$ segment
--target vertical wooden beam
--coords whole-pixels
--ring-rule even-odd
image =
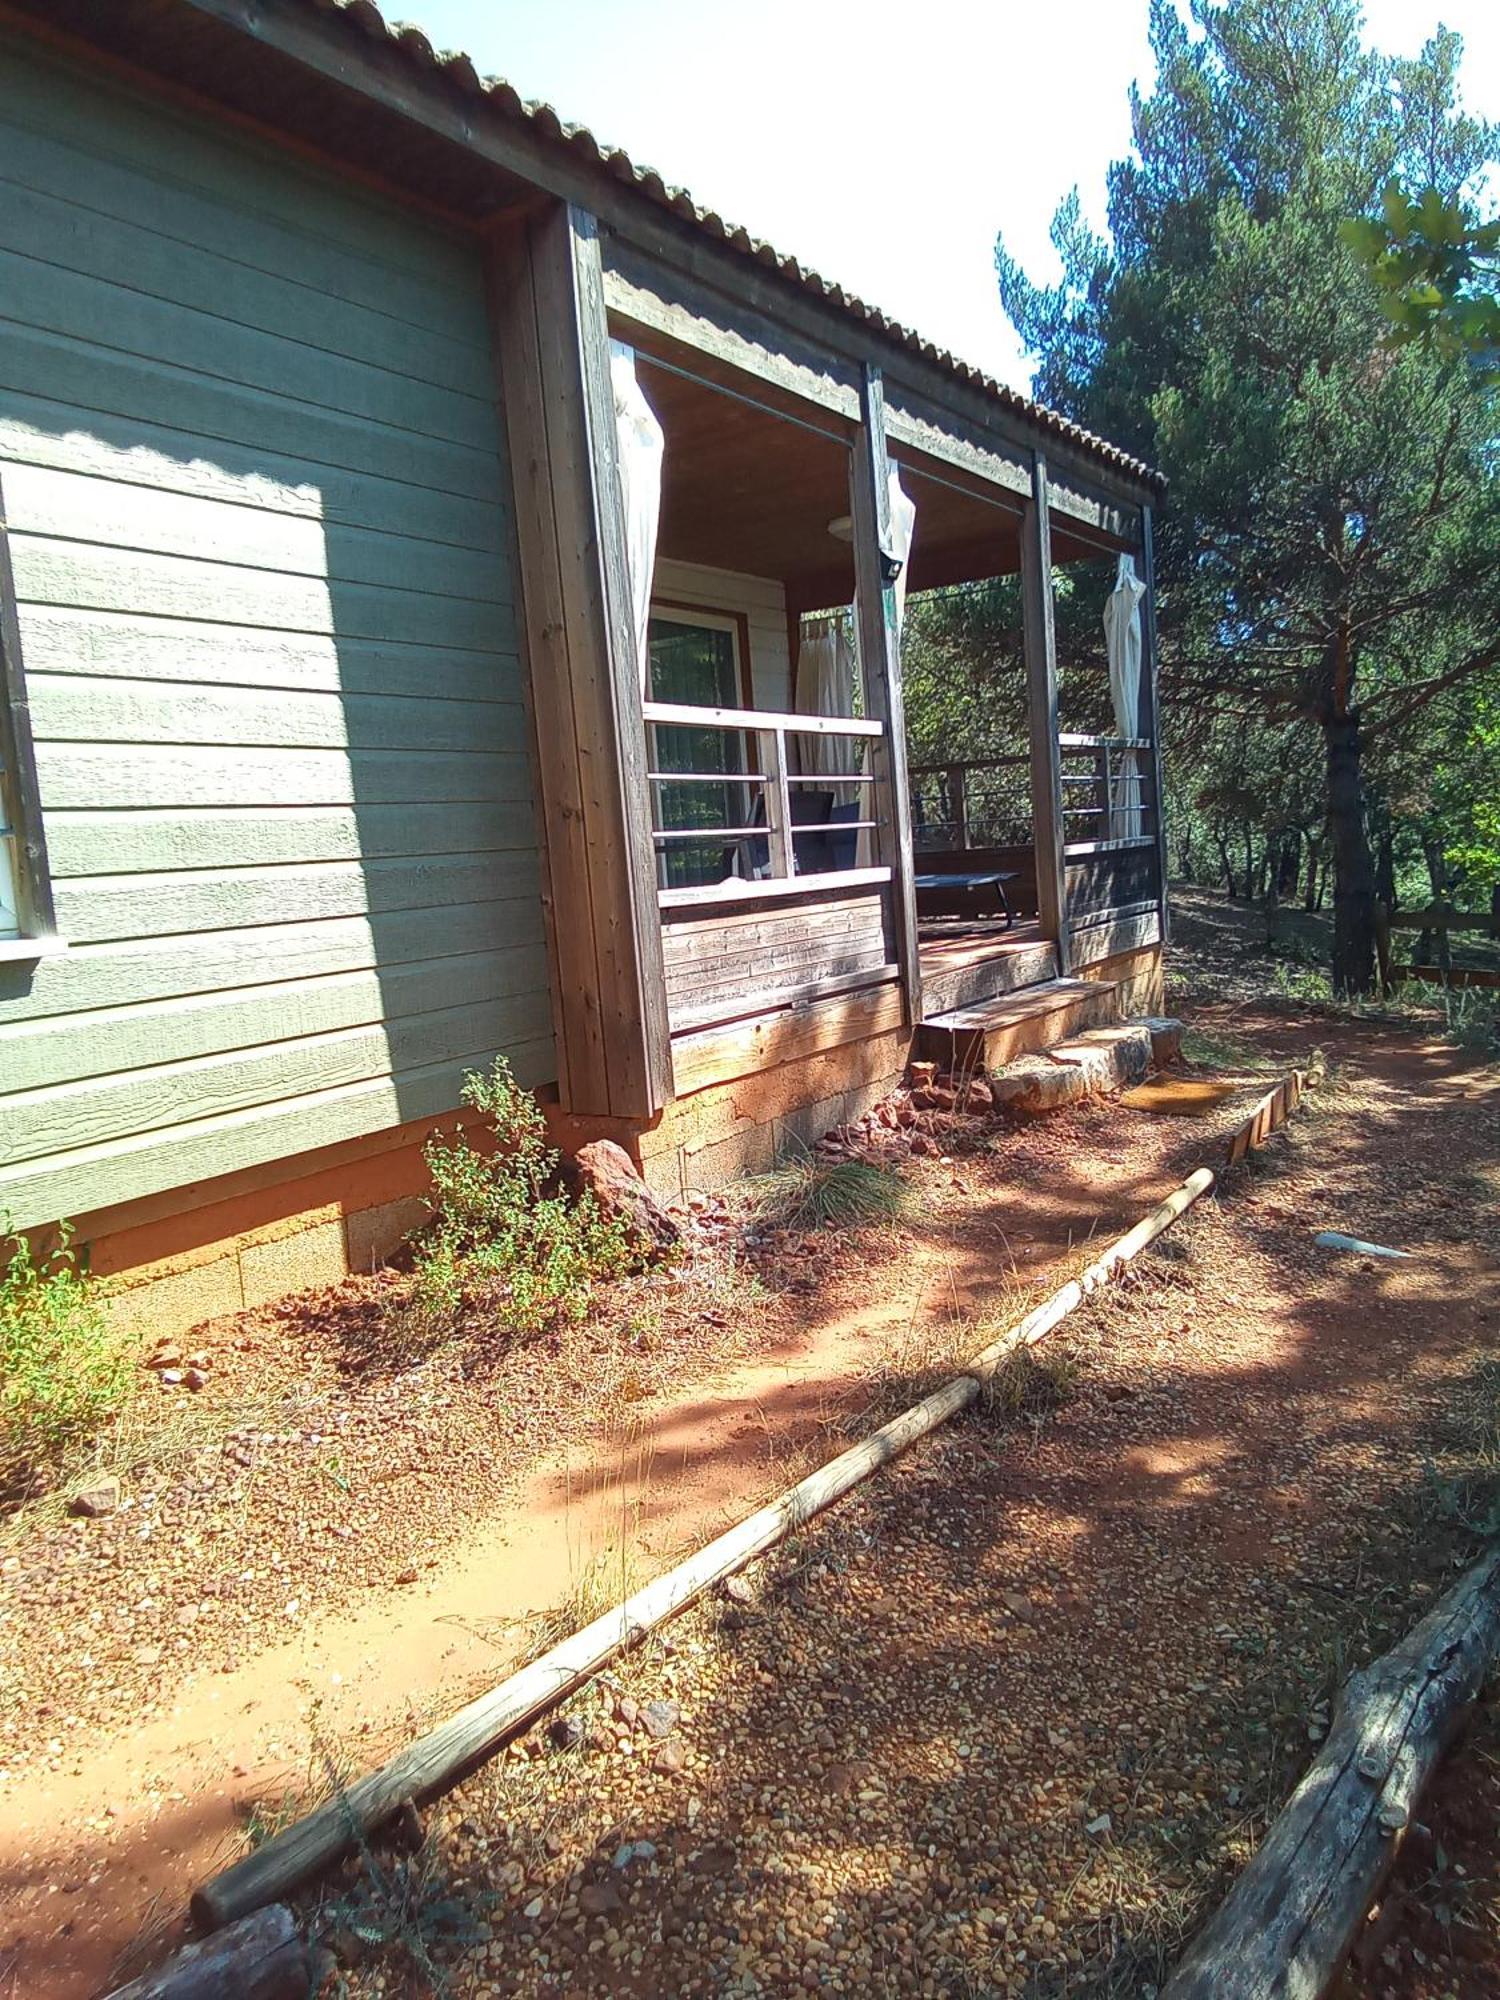
[[[49,937],[55,933],[55,916],[31,730],[4,492],[0,485],[0,828],[10,828],[15,859],[17,911],[22,936]]]
[[[1159,670],[1154,552],[1153,511],[1149,505],[1141,507],[1141,545],[1142,579],[1146,587],[1142,603],[1142,659],[1139,707],[1139,731],[1151,739],[1149,758],[1151,801],[1156,840],[1160,904],[1160,929],[1163,946],[1169,941],[1168,854],[1160,733]]]
[[[1039,915],[1043,933],[1055,942],[1060,975],[1067,975],[1071,966],[1064,886],[1063,827],[1056,649],[1047,469],[1042,454],[1034,457],[1032,497],[1025,508],[1022,525],[1024,646],[1028,687],[1031,791]]]
[[[882,575],[882,553],[891,550],[889,463],[886,450],[882,377],[879,368],[866,364],[861,391],[862,423],[854,440],[851,470],[851,508],[855,571],[855,615],[867,715],[883,723],[885,732],[874,754],[877,862],[891,867],[895,960],[901,967],[907,1025],[914,1026],[923,1018],[901,666],[894,589]]]
[[[560,1095],[565,1111],[649,1121],[671,1096],[671,1063],[639,663],[631,606],[598,235],[594,218],[575,207],[555,203],[497,232],[490,259],[490,291],[512,477],[521,602],[544,842],[544,890],[553,973]]]

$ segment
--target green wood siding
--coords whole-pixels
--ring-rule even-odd
[[[479,256],[471,243],[247,138],[194,121],[0,37],[0,442],[40,781],[65,955],[0,970],[0,1216],[21,1228],[300,1153],[454,1107],[462,1073],[503,1049],[530,1083],[553,1075],[552,1033],[494,375]]]

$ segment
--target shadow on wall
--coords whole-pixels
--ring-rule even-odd
[[[0,452],[47,839],[65,955],[0,968],[0,1211],[21,1228],[196,1184],[453,1109],[463,1074],[504,1049],[528,1084],[552,1077],[552,1035],[494,374],[477,250],[306,168],[10,52],[0,87],[0,176],[8,180],[0,249],[25,319],[0,326]]]

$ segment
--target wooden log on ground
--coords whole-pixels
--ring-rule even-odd
[[[298,1934],[290,1910],[279,1904],[259,1909],[200,1942],[187,1946],[164,1966],[116,1990],[108,2000],[305,2000],[311,1988],[311,1969],[308,1951]]]
[[[1259,1099],[1246,1119],[1235,1128],[1228,1141],[1227,1164],[1234,1165],[1260,1146],[1287,1121],[1299,1103],[1309,1074],[1295,1068]]]
[[[768,1550],[973,1401],[1008,1351],[1041,1338],[1152,1241],[1215,1184],[1211,1170],[1200,1169],[1082,1273],[969,1363],[967,1370],[644,1588],[455,1714],[377,1770],[275,1836],[201,1888],[192,1900],[193,1915],[204,1928],[231,1922],[299,1885],[349,1852],[364,1833],[385,1823],[402,1806],[448,1787],[596,1674],[606,1662],[717,1583]]]
[[[1500,1549],[1476,1564],[1397,1647],[1348,1679],[1330,1736],[1225,1901],[1202,1930],[1163,1991],[1162,2000],[1321,2000],[1338,1975],[1446,1743],[1481,1690],[1500,1650]]]
[[[1070,1283],[1061,1288],[967,1364],[967,1373],[987,1382],[1011,1352],[1037,1343],[1075,1309],[1089,1294],[1112,1281],[1121,1270],[1215,1185],[1215,1175],[1207,1168],[1196,1169],[1185,1182]]]

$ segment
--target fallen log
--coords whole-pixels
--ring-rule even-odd
[[[311,1966],[307,1949],[297,1932],[292,1914],[283,1904],[257,1910],[202,1941],[187,1946],[168,1963],[116,1990],[107,2000],[305,2000],[311,1988]]]
[[[1333,1727],[1320,1751],[1223,1904],[1200,1932],[1164,1989],[1161,2000],[1321,2000],[1337,1978],[1443,1749],[1480,1692],[1500,1650],[1500,1549],[1476,1564],[1399,1645],[1348,1679]]]

